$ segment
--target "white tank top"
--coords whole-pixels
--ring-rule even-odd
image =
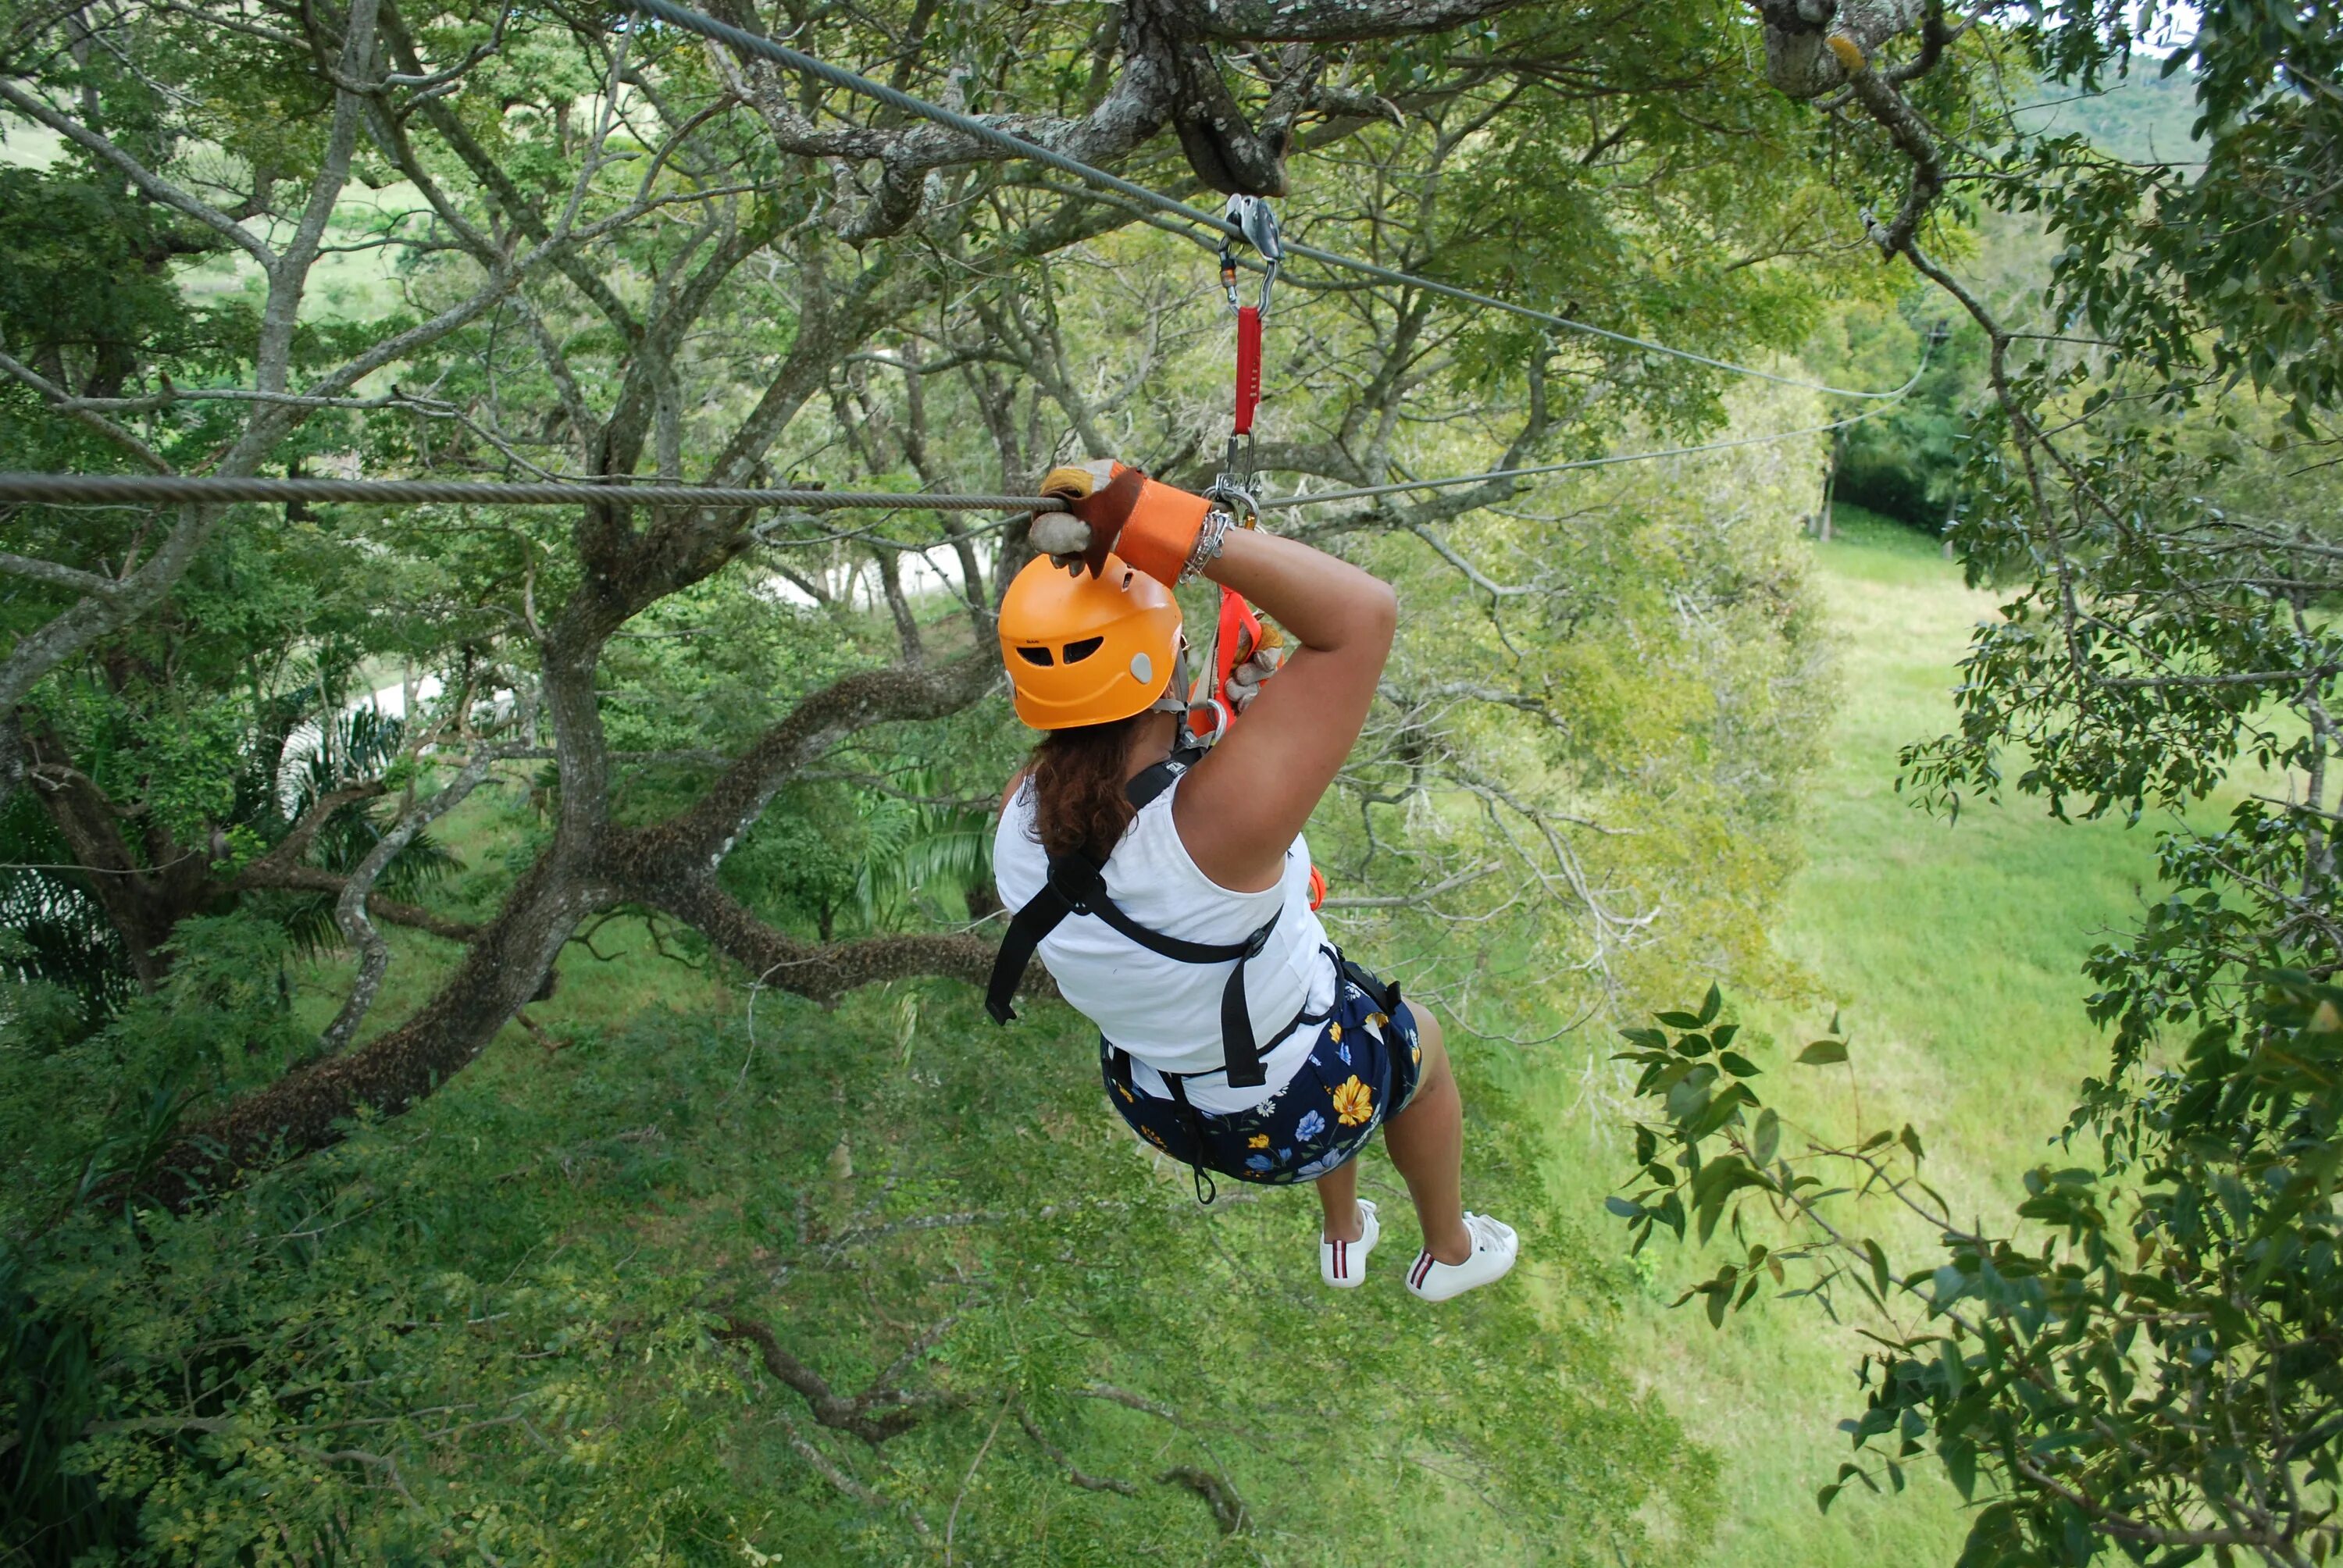
[[[1322,924],[1309,906],[1310,857],[1301,836],[1289,848],[1280,885],[1256,892],[1229,891],[1202,873],[1177,836],[1172,810],[1179,779],[1140,810],[1103,867],[1107,893],[1135,922],[1168,936],[1208,944],[1242,942],[1275,911],[1279,916],[1262,952],[1246,965],[1246,995],[1256,1036],[1264,1045],[1265,1084],[1232,1090],[1219,1074],[1225,1064],[1219,1010],[1230,965],[1184,963],[1145,949],[1091,916],[1069,916],[1041,943],[1037,953],[1066,999],[1134,1059],[1133,1083],[1147,1093],[1169,1097],[1159,1073],[1214,1074],[1185,1084],[1190,1101],[1201,1110],[1222,1113],[1252,1108],[1282,1088],[1305,1061],[1318,1031],[1303,1027],[1270,1047],[1270,1037],[1301,1014],[1331,1009],[1338,982]],[[995,832],[994,866],[998,892],[1009,911],[1020,910],[1045,886],[1049,860],[1035,830],[1036,795],[1030,779],[1014,793]]]

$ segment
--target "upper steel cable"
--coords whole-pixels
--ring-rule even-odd
[[[1263,499],[1255,503],[1260,510],[1285,509],[1331,501],[1359,499],[1410,491],[1448,488],[1498,479],[1510,479],[1732,449],[1843,429],[1887,411],[1894,405],[1884,401],[1848,417],[1794,429],[1685,446],[1422,480],[1413,480]],[[1933,335],[1928,338],[1918,367],[1903,386],[1879,397],[1897,399],[1908,393],[1924,375],[1939,338]]]
[[[667,0],[626,0],[643,14],[708,38],[717,40],[948,127],[1229,237],[1245,240],[1243,230],[1225,219],[1107,172],[985,121],[959,113]],[[1845,388],[1759,369],[1596,326],[1288,238],[1284,250],[1328,266],[1539,322],[1575,333],[1745,377],[1830,395],[1863,399],[1886,399],[1900,396],[1900,389],[1885,391]]]

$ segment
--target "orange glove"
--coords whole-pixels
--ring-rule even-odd
[[[1153,480],[1139,469],[1105,458],[1053,468],[1043,479],[1041,492],[1063,500],[1066,513],[1044,515],[1052,518],[1069,514],[1088,527],[1088,544],[1079,554],[1094,576],[1102,572],[1109,551],[1119,553],[1127,563],[1169,587],[1176,584],[1186,567],[1212,507],[1204,498]],[[1061,530],[1052,528],[1052,543]]]

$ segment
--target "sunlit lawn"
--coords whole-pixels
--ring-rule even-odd
[[[1993,595],[1969,590],[1927,539],[1855,514],[1838,541],[1818,548],[1819,578],[1845,644],[1842,703],[1807,803],[1807,859],[1775,929],[1776,946],[1810,975],[1815,994],[1803,1000],[1734,998],[1769,1070],[1765,1086],[1793,1121],[1844,1131],[1856,1114],[1845,1073],[1779,1068],[1780,1050],[1821,1032],[1835,1007],[1852,1036],[1865,1129],[1914,1122],[1927,1141],[1935,1180],[1964,1210],[2006,1217],[2023,1169],[2046,1156],[2077,1081],[2103,1050],[2081,1012],[2083,956],[2105,931],[2129,920],[2152,865],[2154,825],[2055,824],[2030,802],[1971,806],[1955,825],[1915,812],[1894,789],[1897,748],[1948,727],[1956,663],[1971,624],[1993,611]],[[1925,1464],[1906,1498],[1881,1501],[1855,1493],[1820,1516],[1813,1495],[1849,1451],[1835,1424],[1862,1407],[1852,1376],[1860,1342],[1798,1302],[1763,1306],[1714,1333],[1694,1307],[1671,1312],[1664,1302],[1701,1270],[1697,1260],[1663,1243],[1619,1332],[1688,1427],[1722,1461],[1723,1523],[1700,1562],[1741,1568],[1949,1563],[1965,1528],[1956,1497]],[[567,1026],[618,1023],[656,1001],[688,1010],[739,1008],[744,999],[712,970],[691,971],[657,959],[639,920],[612,920],[593,939],[606,963],[578,945],[566,951],[558,996],[526,1010],[543,1035],[508,1025],[497,1050],[521,1062],[560,1044]],[[1600,1204],[1626,1167],[1614,1111],[1579,1099],[1576,1073],[1541,1107],[1561,1139],[1554,1180],[1604,1256],[1616,1236]],[[435,982],[453,951],[430,938],[394,937],[409,960],[395,966],[373,1028],[402,1019]],[[515,805],[484,796],[444,824],[451,843],[482,871],[520,824]],[[1873,1228],[1900,1248],[1925,1248],[1926,1235],[1883,1214]],[[433,901],[485,915],[490,874],[475,900],[450,887]],[[304,999],[321,1022],[338,999],[339,982],[324,982]]]
[[[2099,1061],[2103,1044],[2082,1015],[2082,959],[2105,932],[2130,920],[2153,866],[2154,824],[2056,824],[2031,801],[1970,806],[1953,825],[1914,810],[1895,790],[1897,749],[1950,728],[1955,666],[1970,627],[1995,608],[1926,538],[1843,508],[1843,537],[1817,548],[1821,586],[1844,639],[1844,698],[1808,801],[1807,865],[1792,888],[1775,940],[1815,982],[1815,1000],[1735,999],[1751,1031],[1793,1048],[1825,1030],[1836,1006],[1850,1034],[1864,1130],[1915,1123],[1928,1145],[1933,1177],[1956,1205],[1996,1220],[2008,1214],[2023,1170],[2047,1157],[2077,1081]],[[1725,1505],[1719,1533],[1703,1561],[1738,1567],[1949,1563],[1966,1529],[1956,1496],[1930,1467],[1915,1468],[1912,1493],[1887,1502],[1851,1493],[1823,1518],[1813,1496],[1850,1452],[1835,1423],[1863,1408],[1852,1374],[1861,1342],[1799,1301],[1765,1305],[1713,1332],[1696,1305],[1669,1312],[1664,1303],[1704,1269],[1672,1244],[1658,1244],[1645,1312],[1630,1322],[1648,1368],[1694,1433],[1721,1454]],[[1784,1052],[1766,1050],[1765,1089],[1793,1120],[1844,1132],[1857,1112],[1845,1071],[1779,1067]],[[1564,1183],[1582,1191],[1588,1211],[1625,1170],[1617,1135],[1584,1112],[1569,1120]],[[1901,1247],[1925,1248],[1926,1231],[1882,1214],[1868,1226]]]

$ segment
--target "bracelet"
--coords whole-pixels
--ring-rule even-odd
[[[1215,508],[1207,513],[1190,554],[1179,577],[1178,583],[1183,584],[1200,575],[1207,562],[1216,559],[1222,555],[1227,535],[1234,524],[1231,515],[1225,510]]]

